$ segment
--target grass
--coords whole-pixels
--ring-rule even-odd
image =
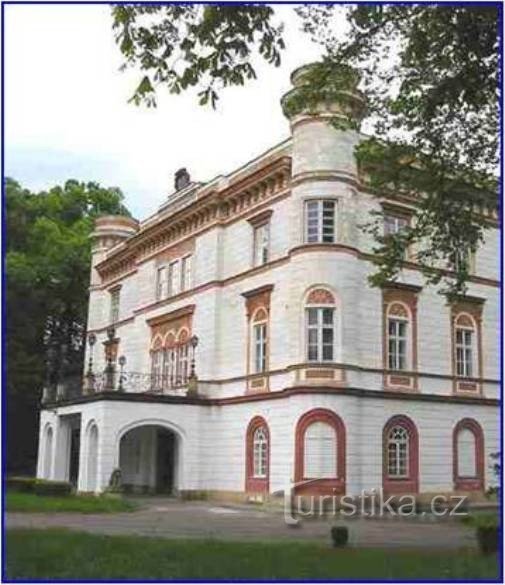
[[[369,579],[405,580],[410,579],[477,580],[498,578],[498,562],[496,556],[483,557],[471,550],[420,550],[334,549],[325,544],[290,542],[276,542],[246,543],[211,540],[179,540],[125,536],[102,536],[56,529],[46,530],[7,530],[5,576],[9,579],[47,579],[52,580],[83,579],[192,580],[231,579],[277,580],[282,579],[340,580]]]
[[[127,512],[136,509],[137,505],[132,502],[119,497],[103,496],[77,496],[73,495],[60,497],[58,496],[41,496],[31,493],[8,491],[6,494],[6,510],[10,512],[44,512],[48,513],[67,512],[76,512],[88,514],[99,513]]]

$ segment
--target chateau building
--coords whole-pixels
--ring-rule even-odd
[[[262,499],[296,484],[298,493],[354,494],[383,487],[386,493],[482,492],[493,482],[491,454],[499,450],[499,327],[498,224],[496,215],[486,211],[485,241],[472,257],[458,257],[471,265],[467,295],[451,302],[434,287],[426,285],[412,250],[407,250],[400,277],[382,288],[370,287],[367,276],[374,271],[373,236],[361,228],[378,211],[384,212],[384,233],[395,233],[409,224],[416,200],[404,194],[383,198],[369,188],[366,173],[358,168],[353,149],[362,137],[354,128],[338,128],[329,121],[332,116],[360,119],[364,114],[365,98],[352,84],[342,90],[345,101],[319,105],[317,111],[295,113],[285,105],[305,83],[305,67],[292,75],[293,88],[282,101],[291,126],[291,137],[230,174],[205,183],[193,182],[184,168],[176,174],[175,189],[152,216],[141,222],[127,217],[109,216],[98,218],[93,235],[86,364],[78,394],[69,392],[64,383],[45,388],[40,421],[38,477],[75,481],[78,491],[101,492],[115,475],[127,490],[181,494],[204,492],[217,496]]]

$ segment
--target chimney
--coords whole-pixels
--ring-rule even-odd
[[[186,168],[181,168],[175,172],[174,178],[174,182],[175,190],[179,191],[183,189],[189,185],[191,181],[189,173],[187,172]]]

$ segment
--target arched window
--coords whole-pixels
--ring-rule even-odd
[[[268,345],[268,313],[262,308],[253,313],[252,324],[251,330],[252,334],[251,344],[252,354],[251,358],[252,368],[252,373],[261,373],[267,371]]]
[[[304,414],[297,422],[295,444],[295,489],[296,493],[327,493],[340,494],[345,493],[345,427],[343,422],[334,412],[324,409],[315,409]]]
[[[408,477],[409,473],[408,452],[409,454],[409,435],[407,430],[402,426],[395,426],[389,431],[387,447],[387,455],[388,459],[387,464],[389,477],[394,477],[401,478]]]
[[[158,334],[153,341],[151,348],[151,389],[155,391],[162,391],[162,376],[163,354],[163,342],[162,338]]]
[[[259,478],[263,478],[267,476],[268,452],[268,439],[266,430],[264,426],[260,426],[255,430],[253,438],[253,477]]]
[[[475,376],[475,363],[476,353],[475,349],[476,337],[476,328],[473,320],[468,314],[460,314],[455,318],[454,339],[455,355],[456,375],[459,377],[471,377]]]
[[[410,332],[410,317],[409,312],[404,304],[397,302],[393,302],[388,306],[387,313],[387,367],[391,370],[408,370],[411,366],[409,356]]]
[[[309,362],[331,362],[335,360],[336,326],[336,319],[335,300],[332,293],[325,289],[314,289],[308,296],[305,309],[305,316],[306,360]]]
[[[249,424],[246,435],[246,491],[251,492],[269,492],[270,441],[268,425],[263,417],[257,416],[252,419]]]
[[[482,490],[484,487],[484,438],[482,428],[474,419],[466,418],[458,422],[453,431],[453,465],[454,489],[466,491]]]
[[[383,432],[383,488],[385,493],[417,493],[419,488],[419,453],[418,447],[419,443],[417,429],[413,421],[405,415],[398,415],[391,418],[384,427]]]

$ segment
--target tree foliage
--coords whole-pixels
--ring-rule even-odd
[[[13,179],[7,178],[5,184],[7,243],[5,263],[7,279],[6,296],[7,319],[6,323],[8,383],[7,390],[9,468],[28,472],[35,461],[38,429],[37,422],[37,404],[40,398],[46,372],[46,357],[48,345],[52,343],[58,353],[64,348],[71,367],[82,368],[83,333],[85,332],[90,264],[90,244],[89,235],[92,230],[94,216],[111,213],[129,214],[122,203],[123,196],[117,188],[106,189],[94,183],[81,183],[74,180],[67,181],[63,187],[55,187],[46,192],[32,193]]]
[[[498,6],[488,5],[447,5],[434,3],[373,5],[362,3],[353,6],[307,5],[296,8],[303,31],[322,47],[323,58],[306,97],[307,105],[328,94],[329,80],[334,80],[336,68],[343,72],[353,67],[361,74],[361,86],[369,101],[369,122],[373,134],[360,144],[356,154],[360,165],[370,177],[371,187],[375,192],[407,195],[416,200],[411,226],[397,235],[383,238],[381,217],[363,227],[376,237],[376,272],[371,279],[374,285],[396,278],[403,265],[405,246],[413,249],[429,283],[445,282],[443,289],[453,295],[464,292],[469,275],[468,266],[460,262],[458,270],[440,270],[457,251],[475,251],[483,239],[486,222],[481,211],[497,209],[496,175],[499,133],[499,71]],[[123,5],[112,8],[117,41],[125,60],[124,66],[137,68],[143,76],[132,98],[136,104],[154,105],[157,86],[166,87],[174,94],[193,86],[200,89],[200,103],[215,106],[219,90],[229,85],[239,85],[256,76],[252,57],[256,54],[278,66],[284,46],[282,25],[276,24],[273,8],[263,5],[230,6],[198,5]],[[335,19],[346,17],[349,29],[345,35],[335,33]],[[341,128],[342,120],[334,121]]]

